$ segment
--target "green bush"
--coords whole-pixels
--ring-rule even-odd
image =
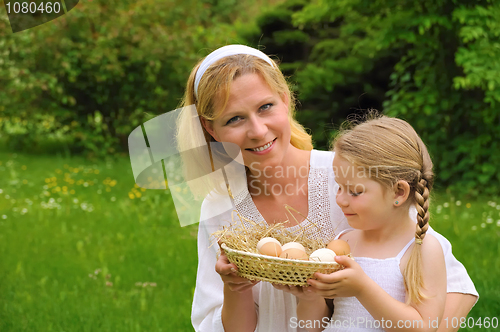
[[[60,146],[74,153],[84,152],[97,157],[126,150],[128,134],[140,124],[157,115],[174,109],[178,106],[189,72],[198,59],[208,53],[199,51],[218,47],[235,38],[230,16],[241,7],[235,0],[211,1],[148,0],[142,1],[103,1],[84,2],[62,17],[38,27],[15,34],[10,33],[6,13],[0,12],[0,130],[3,142],[11,149],[30,151],[43,150],[45,142],[59,139]]]
[[[497,138],[500,128],[500,23],[500,1],[445,0],[437,1],[423,0],[404,2],[393,0],[372,1],[364,0],[334,0],[303,2],[292,0],[260,18],[260,31],[245,37],[256,45],[261,39],[266,47],[283,56],[282,67],[292,73],[300,103],[298,119],[312,131],[316,147],[324,149],[329,147],[329,141],[340,123],[353,113],[363,113],[370,108],[376,108],[389,115],[404,118],[412,124],[428,146],[434,161],[438,186],[473,195],[499,193],[500,175],[496,171],[500,161],[499,146]]]

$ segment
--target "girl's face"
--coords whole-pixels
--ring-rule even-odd
[[[395,193],[390,190],[379,183],[371,179],[367,171],[357,167],[348,161],[336,155],[333,161],[333,169],[335,176],[335,181],[339,184],[339,189],[336,196],[337,203],[344,213],[350,226],[357,229],[366,230],[372,230],[377,229],[386,222],[393,212],[395,197]],[[376,176],[376,170],[372,169],[372,176]]]
[[[227,105],[219,117],[212,121],[202,120],[204,127],[217,142],[229,142],[237,144],[241,149],[245,166],[254,169],[261,170],[268,166],[272,167],[282,164],[283,160],[290,145],[291,131],[288,115],[288,104],[287,99],[272,91],[261,76],[257,74],[246,74],[235,79],[232,84]]]

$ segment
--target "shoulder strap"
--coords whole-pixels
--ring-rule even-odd
[[[346,229],[340,232],[334,239],[335,240],[339,239],[342,235],[350,231],[352,231],[355,229],[349,228],[347,229]]]
[[[311,152],[310,163],[312,167],[319,168],[327,168],[332,169],[332,164],[334,156],[334,153],[330,151],[326,151],[312,150]]]
[[[399,253],[396,257],[396,258],[398,261],[399,262],[407,250],[415,240],[415,238],[412,238]]]

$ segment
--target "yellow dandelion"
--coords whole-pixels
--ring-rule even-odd
[[[25,179],[21,182],[24,184],[27,184],[28,182],[29,181]]]
[[[129,194],[128,194],[130,199],[134,199],[135,198],[134,194],[130,192]]]
[[[138,183],[134,184],[134,188],[139,188],[138,184],[136,184]]]
[[[78,180],[76,184],[79,185],[80,185],[84,183],[84,181],[85,180],[82,179]]]
[[[146,191],[146,188],[141,188],[139,189],[143,192]]]
[[[151,177],[149,177],[147,178],[148,182],[152,182],[153,180],[153,178]]]
[[[467,208],[471,208],[471,203],[467,203],[466,206]]]
[[[59,169],[56,169],[56,173],[60,174],[63,172]]]
[[[45,181],[46,183],[50,183],[51,181],[51,179],[50,178],[46,178]]]
[[[51,182],[52,181],[56,182],[57,180],[57,176],[56,178],[55,176],[51,178]]]
[[[25,166],[24,164],[22,167],[22,170],[26,170],[27,168],[26,164]]]
[[[75,190],[71,190],[70,193],[71,194],[73,194],[71,195],[75,194]]]
[[[135,195],[138,199],[139,198],[143,195],[139,192],[136,192]]]
[[[62,188],[63,192],[67,192],[68,189],[67,186],[63,186]]]
[[[116,180],[112,180],[110,183],[110,186],[113,187],[116,185],[117,181]]]

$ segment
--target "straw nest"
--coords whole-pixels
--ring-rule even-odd
[[[262,255],[257,252],[257,244],[263,237],[272,237],[278,240],[282,245],[289,242],[297,242],[303,245],[308,255],[318,249],[327,247],[322,240],[311,239],[308,235],[317,230],[318,226],[311,222],[308,228],[302,228],[297,231],[290,231],[287,227],[288,221],[270,225],[265,222],[257,222],[246,219],[234,211],[232,222],[218,231],[212,234],[213,244],[218,242],[231,263],[235,264],[238,268],[238,275],[253,280],[260,280],[280,284],[300,286],[307,286],[307,279],[312,278],[315,272],[330,273],[340,270],[343,266],[335,262],[322,262],[288,259]],[[251,226],[246,226],[244,221]],[[236,213],[237,218],[233,218]]]

